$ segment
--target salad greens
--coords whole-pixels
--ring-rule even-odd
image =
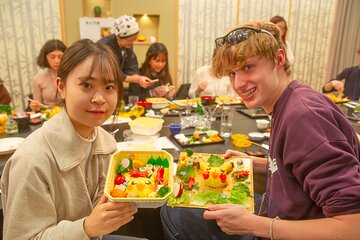
[[[209,160],[208,158],[208,162],[209,162],[211,166],[215,167],[219,167],[220,166],[224,163],[224,159],[218,156],[214,155],[210,155]]]

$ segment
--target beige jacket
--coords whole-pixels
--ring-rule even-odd
[[[96,203],[102,195],[110,156],[116,149],[116,142],[107,132],[98,126],[97,136],[93,143],[92,152],[92,162],[97,166],[91,174],[97,176],[99,180],[99,186],[93,199],[91,199],[80,164],[85,159],[85,154],[80,144],[80,139],[67,115],[65,109],[47,122],[39,129],[26,138],[6,164],[3,173],[1,180],[2,197],[4,212],[4,240],[27,239],[52,239],[73,240],[89,239],[83,228],[83,221],[91,212]]]

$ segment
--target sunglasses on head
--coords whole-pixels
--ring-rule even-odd
[[[261,33],[265,33],[271,36],[275,39],[274,37],[269,31],[262,29],[250,27],[239,27],[241,28],[237,28],[230,32],[226,35],[222,37],[220,37],[215,40],[215,44],[216,48],[218,48],[222,46],[226,43],[228,43],[232,45],[235,45],[241,42],[246,40],[250,37],[250,33],[256,31],[254,32]]]

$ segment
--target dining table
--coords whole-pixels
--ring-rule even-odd
[[[147,238],[148,239],[160,240],[164,239],[160,216],[160,208],[140,208],[132,221],[115,232],[115,234]],[[247,115],[240,113],[238,105],[232,105],[231,110],[233,114],[232,128],[231,132],[234,134],[238,133],[245,134],[252,132],[258,132],[255,120],[260,118],[250,117]],[[160,136],[166,136],[179,150],[165,148],[172,154],[173,154],[174,162],[177,163],[180,152],[184,152],[189,147],[182,147],[174,138],[167,126],[172,123],[180,123],[180,119],[178,115],[165,115],[163,119],[164,119],[163,127],[160,131]],[[224,138],[225,141],[221,143],[205,145],[195,145],[190,147],[195,153],[201,153],[224,154],[227,149],[239,150],[241,151],[245,149],[237,149],[232,143],[231,138]],[[129,124],[117,124],[115,125],[107,125],[103,127],[108,131],[111,132],[115,129],[119,129],[114,136],[118,143],[125,140],[124,134],[129,128]],[[264,184],[265,179],[264,175],[254,174],[254,193],[261,194],[264,192]],[[216,121],[212,122],[211,129],[220,132],[221,124],[219,116]],[[182,134],[189,135],[194,132],[194,127],[190,127],[181,130]],[[247,149],[256,151],[262,143],[268,144],[268,140],[264,140]],[[266,116],[262,116],[261,118],[268,119]]]
[[[112,234],[124,235],[160,240],[164,239],[160,216],[160,208],[139,208],[132,221],[119,229]],[[256,125],[256,119],[268,119],[267,115],[262,115],[254,117],[241,111],[245,106],[232,105],[230,110],[233,114],[232,126],[231,133],[234,134],[238,133],[243,134],[247,134],[253,132],[259,132]],[[172,123],[180,123],[179,115],[165,115],[163,126],[158,135],[162,137],[167,137],[173,144],[177,148],[171,148],[165,147],[165,150],[169,152],[173,155],[174,161],[176,164],[180,152],[184,152],[189,147],[182,147],[179,143],[175,141],[174,136],[172,135],[168,126]],[[243,151],[245,149],[238,149],[233,144],[231,138],[224,138],[224,142],[206,145],[195,145],[191,147],[194,153],[201,153],[224,154],[227,149],[231,149]],[[130,128],[128,123],[116,123],[101,126],[110,133],[115,132],[114,137],[119,144],[126,140],[126,134]],[[9,135],[5,134],[0,135],[0,139],[10,137],[26,137],[40,127],[41,123],[37,125],[31,125],[26,128],[20,129],[18,133]],[[262,194],[264,191],[265,175],[254,174],[253,182],[255,194]],[[12,154],[2,154],[0,157],[0,175],[3,167]],[[220,132],[221,125],[219,116],[212,122],[211,129]],[[264,140],[256,143],[247,150],[256,151],[263,143],[268,145],[268,140]],[[195,132],[193,127],[181,129],[181,133],[188,134]],[[356,121],[350,120],[352,125],[357,133],[360,133],[360,128]],[[2,224],[2,217],[0,222]]]

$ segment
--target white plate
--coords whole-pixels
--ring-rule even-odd
[[[0,139],[0,155],[4,155],[13,153],[24,139],[25,138],[19,137],[10,137],[8,138],[4,138]]]

